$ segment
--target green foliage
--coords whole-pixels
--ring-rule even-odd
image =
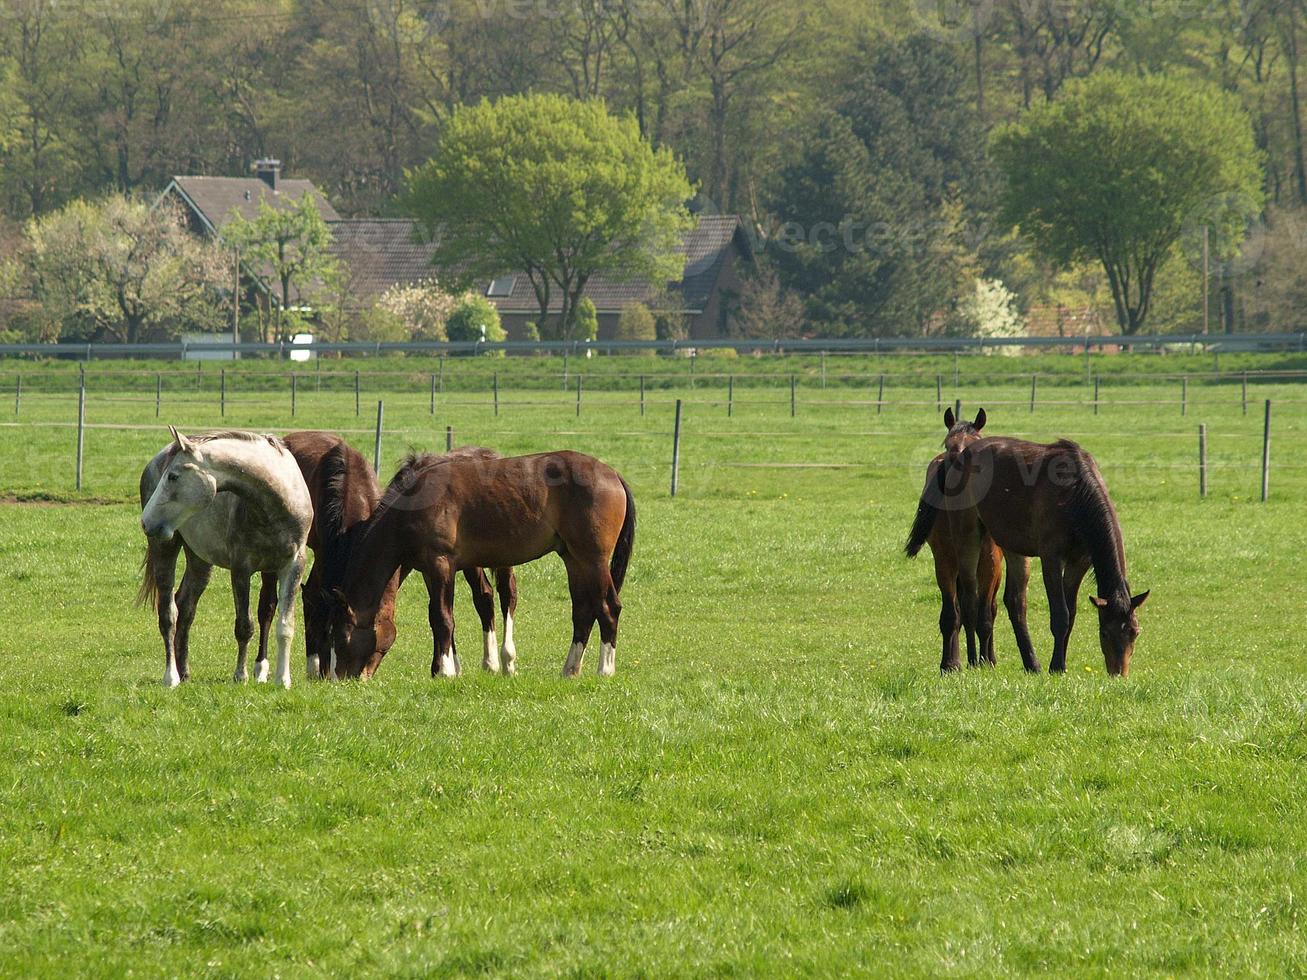
[[[644,303],[634,302],[623,308],[618,320],[616,339],[634,341],[656,341],[656,324],[653,314]]]
[[[275,207],[262,198],[254,220],[234,213],[223,229],[223,241],[239,252],[243,267],[256,275],[269,277],[276,286],[279,309],[277,317],[277,340],[286,340],[288,324],[284,313],[295,305],[310,305],[316,295],[326,295],[330,290],[330,284],[340,273],[336,260],[330,253],[332,234],[313,196],[306,194],[293,204]]]
[[[179,212],[171,207],[152,208],[141,200],[114,194],[100,201],[75,201],[58,211],[29,222],[18,260],[8,266],[11,287],[15,278],[23,279],[40,308],[29,312],[29,320],[42,321],[41,339],[112,339],[131,343],[146,339],[146,333],[172,337],[184,329],[203,330],[220,326],[224,316],[215,291],[225,285],[223,255],[188,232]]]
[[[584,341],[592,341],[598,338],[598,320],[596,307],[588,297],[583,297],[577,305],[574,325],[572,335],[574,339]]]
[[[511,270],[529,277],[540,301],[539,327],[549,339],[576,339],[576,312],[587,281],[598,274],[617,281],[642,280],[663,282],[678,276],[683,259],[674,251],[691,223],[684,204],[692,192],[683,168],[667,147],[653,149],[632,117],[611,115],[600,101],[578,101],[555,95],[512,96],[457,109],[444,130],[435,157],[409,175],[408,207],[439,239],[435,262],[443,268],[461,269],[464,284],[487,279]],[[557,317],[548,313],[551,296],[563,302]]]
[[[1151,307],[1155,276],[1187,228],[1210,227],[1214,255],[1230,255],[1239,249],[1249,217],[1258,213],[1262,203],[1260,160],[1249,119],[1236,98],[1209,85],[1167,77],[1104,73],[1067,86],[1056,101],[1032,109],[1015,122],[1000,128],[993,138],[993,153],[1007,176],[1002,213],[1062,266],[1094,260],[1102,264],[1112,290],[1118,322],[1124,334],[1133,334],[1143,326]]]
[[[934,316],[950,306],[968,280],[972,231],[983,224],[990,176],[982,151],[982,138],[965,86],[965,69],[952,47],[934,39],[915,37],[899,44],[861,47],[857,68],[818,119],[799,159],[782,172],[774,205],[777,225],[767,246],[785,287],[807,297],[808,315],[816,328],[826,334],[885,335],[922,332]]]
[[[449,341],[460,342],[473,342],[477,341],[500,342],[506,339],[506,333],[501,324],[497,308],[487,298],[474,294],[466,294],[457,303],[445,322]]]

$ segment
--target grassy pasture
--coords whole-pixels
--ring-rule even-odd
[[[27,500],[0,507],[0,975],[108,974],[695,975],[709,974],[1304,973],[1307,962],[1301,907],[1307,888],[1307,661],[1303,591],[1307,431],[1299,386],[1256,383],[1245,417],[1237,383],[1191,385],[1186,417],[1172,380],[1107,385],[1096,417],[1076,358],[1031,414],[1024,358],[968,363],[943,397],[988,407],[993,432],[1077,439],[1099,459],[1122,518],[1133,586],[1153,589],[1128,682],[1106,678],[1084,589],[1066,677],[1024,677],[1006,623],[999,624],[999,668],[939,678],[938,601],[929,561],[900,556],[924,468],[942,438],[933,380],[953,363],[920,361],[918,379],[877,415],[871,359],[840,365],[864,380],[820,387],[815,358],[802,363],[797,418],[783,377],[737,383],[733,417],[726,418],[725,387],[650,358],[608,358],[587,364],[584,400],[540,380],[554,361],[450,362],[434,417],[420,380],[371,381],[356,418],[351,384],[300,385],[294,421],[284,378],[233,391],[222,421],[211,384],[186,391],[178,365],[156,429],[152,373],[141,391],[90,380],[84,491],[72,492],[74,367],[29,367],[20,425],[0,407],[0,495]],[[133,493],[142,464],[166,439],[162,424],[344,430],[370,459],[376,397],[385,397],[384,472],[409,448],[439,448],[446,432],[511,453],[570,446],[610,461],[631,480],[641,515],[614,680],[595,679],[593,645],[580,683],[558,678],[570,633],[565,578],[556,558],[520,569],[519,677],[433,682],[422,583],[402,591],[398,642],[373,683],[336,685],[297,684],[291,692],[228,683],[234,660],[229,583],[216,573],[193,630],[191,684],[167,693],[154,617],[132,606],[142,542]],[[1258,503],[1262,398],[1275,399],[1270,503]],[[673,398],[686,399],[680,495],[667,495]],[[478,625],[462,585],[455,604],[465,667],[475,667]],[[1212,495],[1197,500],[1197,423],[1209,426]],[[1050,651],[1042,588],[1032,589],[1030,617],[1040,659]],[[628,375],[662,371],[642,417]],[[775,362],[741,359],[719,369],[742,374]],[[498,419],[485,379],[502,373]]]

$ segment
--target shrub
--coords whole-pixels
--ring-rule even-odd
[[[621,312],[617,327],[617,339],[632,341],[652,341],[657,338],[656,323],[653,315],[649,308],[642,303],[636,302],[626,306]]]
[[[1026,337],[1026,325],[1016,305],[1016,297],[1000,280],[976,278],[973,293],[964,297],[959,306],[959,313],[967,333],[982,338]],[[1021,348],[1007,345],[997,349],[1008,355],[1021,354]]]
[[[505,340],[506,333],[502,326],[497,309],[488,299],[469,293],[460,299],[446,321],[446,330],[449,340],[455,342],[471,342],[478,341],[499,342]]]
[[[443,341],[447,339],[447,321],[459,302],[459,298],[442,290],[433,278],[409,285],[395,285],[386,290],[376,302],[377,308],[397,318],[403,325],[407,337],[414,340],[433,341]]]
[[[592,341],[596,339],[598,334],[598,326],[597,311],[592,301],[587,297],[583,297],[579,302],[576,310],[575,325],[573,333],[574,339],[584,341]]]

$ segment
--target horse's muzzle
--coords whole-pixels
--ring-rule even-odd
[[[174,529],[165,525],[151,526],[142,521],[141,526],[144,533],[148,538],[165,542],[171,540],[174,533]]]

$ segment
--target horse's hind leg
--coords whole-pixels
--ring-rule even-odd
[[[249,609],[250,589],[250,572],[246,570],[232,569],[230,574],[235,608],[235,638],[238,645],[237,661],[233,677],[234,683],[244,683],[247,679],[247,648],[254,631]]]
[[[288,690],[291,686],[290,650],[294,635],[295,600],[301,582],[305,558],[302,546],[295,556],[278,574],[277,589],[276,632],[278,657],[276,672],[277,683]]]
[[[255,668],[255,680],[259,683],[267,682],[269,676],[268,641],[277,604],[277,580],[275,575],[266,572],[261,574],[261,585],[258,599],[257,614],[259,634]]]
[[[158,625],[165,651],[165,672],[162,683],[167,687],[175,689],[181,682],[182,678],[177,668],[175,646],[177,611],[174,589],[176,561],[181,548],[180,539],[176,535],[167,542],[150,540],[146,543],[150,553],[148,559],[158,597]]]
[[[563,677],[577,677],[581,672],[586,645],[596,620],[600,621],[602,646],[599,673],[603,676],[610,676],[615,670],[615,649],[617,625],[616,613],[620,613],[620,602],[614,609],[609,601],[615,594],[607,567],[601,562],[591,565],[570,556],[565,558],[572,602],[573,638],[563,670]]]
[[[199,600],[206,588],[213,568],[183,545],[186,557],[186,570],[176,597],[177,615],[174,649],[178,672],[182,681],[189,679],[189,636]]]
[[[517,603],[517,584],[514,570],[510,567],[495,569],[496,585],[499,594],[504,623],[504,632],[502,650],[502,671],[509,676],[516,674],[516,660],[517,656],[514,638],[514,620]]]
[[[494,591],[485,572],[479,568],[465,568],[463,574],[470,588],[473,600],[483,631],[483,668],[492,673],[498,673],[500,668],[500,659],[494,624]]]
[[[1004,604],[1011,623],[1025,670],[1034,673],[1041,672],[1041,666],[1034,652],[1027,622],[1027,592],[1030,573],[1030,558],[1006,553],[1006,579],[1004,587]]]

